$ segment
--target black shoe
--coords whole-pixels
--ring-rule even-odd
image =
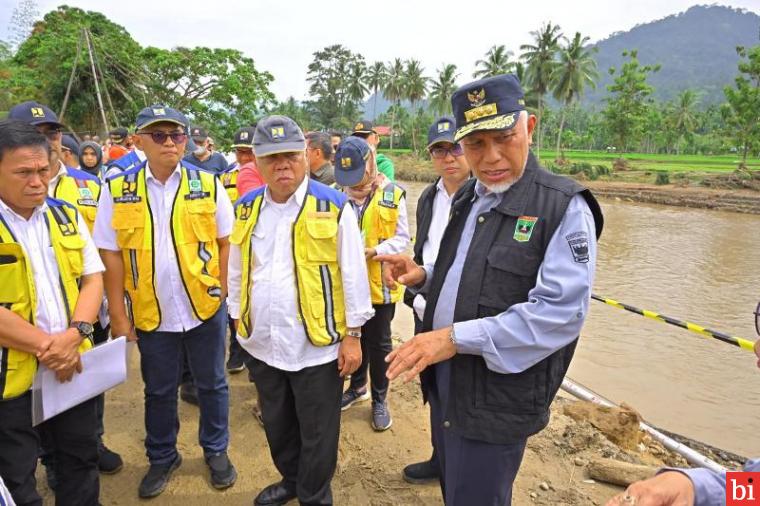
[[[148,471],[141,481],[139,488],[139,498],[151,498],[160,495],[165,489],[174,470],[180,467],[182,460],[181,455],[177,454],[175,460],[169,464],[159,465],[151,465]]]
[[[234,355],[231,355],[226,364],[226,369],[228,373],[232,374],[236,374],[243,371],[246,367],[242,357]]]
[[[421,484],[439,480],[440,474],[440,470],[438,466],[433,464],[431,460],[427,460],[427,461],[411,464],[405,467],[402,472],[403,478],[406,482],[413,484]]]
[[[56,490],[58,482],[57,479],[57,475],[55,471],[54,465],[50,464],[51,465],[45,464],[46,477],[46,481],[48,486],[50,490],[54,492]]]
[[[184,401],[190,404],[197,406],[199,405],[198,397],[197,392],[197,387],[192,383],[183,383],[180,387],[180,398]]]
[[[101,441],[98,447],[98,454],[99,458],[98,462],[98,466],[100,473],[107,474],[114,474],[120,471],[123,467],[123,461],[120,455],[107,448]]]
[[[206,457],[205,459],[210,471],[212,486],[217,489],[224,489],[232,486],[235,482],[237,478],[237,474],[235,468],[230,461],[226,452],[223,452]]]
[[[254,506],[280,506],[297,497],[294,485],[288,485],[283,481],[270,485],[263,489],[257,496],[254,501]]]

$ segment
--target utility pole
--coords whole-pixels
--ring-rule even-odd
[[[106,133],[110,130],[106,116],[102,98],[101,96],[99,83],[94,61],[92,43],[89,32],[86,28],[83,28],[84,34],[86,39],[91,67],[95,85],[97,98],[103,123],[105,128]]]
[[[78,40],[77,49],[75,58],[73,62],[72,68],[65,95],[59,116],[60,121],[63,123],[66,110],[73,82],[79,62],[82,46],[82,39],[84,36],[84,29],[83,29]]]

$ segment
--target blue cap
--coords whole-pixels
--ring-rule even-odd
[[[304,135],[301,129],[294,120],[288,117],[280,115],[272,115],[266,117],[258,122],[253,137],[253,149],[256,157],[267,156],[282,153],[304,151],[306,147],[306,143]]]
[[[431,126],[428,131],[428,142],[427,147],[429,148],[434,144],[441,142],[447,142],[455,145],[454,135],[456,128],[455,119],[451,116],[444,116],[437,119]]]
[[[334,174],[337,184],[344,187],[351,187],[356,185],[361,182],[365,174],[366,164],[371,152],[369,145],[364,139],[354,136],[350,136],[341,142],[337,148],[334,161]]]
[[[8,114],[8,119],[13,119],[23,121],[31,125],[35,126],[43,124],[52,124],[60,127],[64,126],[58,120],[57,115],[48,107],[35,101],[26,101],[11,108]]]
[[[62,146],[70,151],[76,155],[79,150],[79,143],[70,135],[66,134],[62,136],[61,142]]]
[[[486,130],[509,130],[516,125],[521,111],[525,110],[525,103],[523,90],[517,77],[511,74],[503,74],[476,81],[460,87],[452,96],[452,107],[457,127],[454,139],[458,141],[473,132]]]
[[[136,121],[136,128],[139,130],[156,123],[165,122],[174,123],[185,128],[188,126],[186,117],[178,111],[172,108],[159,104],[155,104],[144,108],[139,112]]]

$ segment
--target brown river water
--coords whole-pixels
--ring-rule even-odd
[[[568,376],[616,402],[625,402],[639,411],[647,421],[657,426],[748,457],[760,456],[760,376],[753,353],[592,300],[591,310]],[[691,322],[731,335],[756,340],[753,312],[760,298],[760,216],[697,209],[601,200],[605,218],[605,228],[600,243],[594,292],[601,296]],[[401,182],[408,192],[408,208],[413,231],[416,202],[425,184]],[[410,328],[411,311],[400,305],[393,328]]]

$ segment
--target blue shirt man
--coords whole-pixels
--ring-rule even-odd
[[[195,145],[195,149],[186,155],[183,160],[190,164],[216,174],[220,174],[224,172],[228,169],[229,165],[227,161],[221,153],[209,151],[207,145],[209,137],[205,129],[198,126],[193,126],[190,130],[191,137]]]

